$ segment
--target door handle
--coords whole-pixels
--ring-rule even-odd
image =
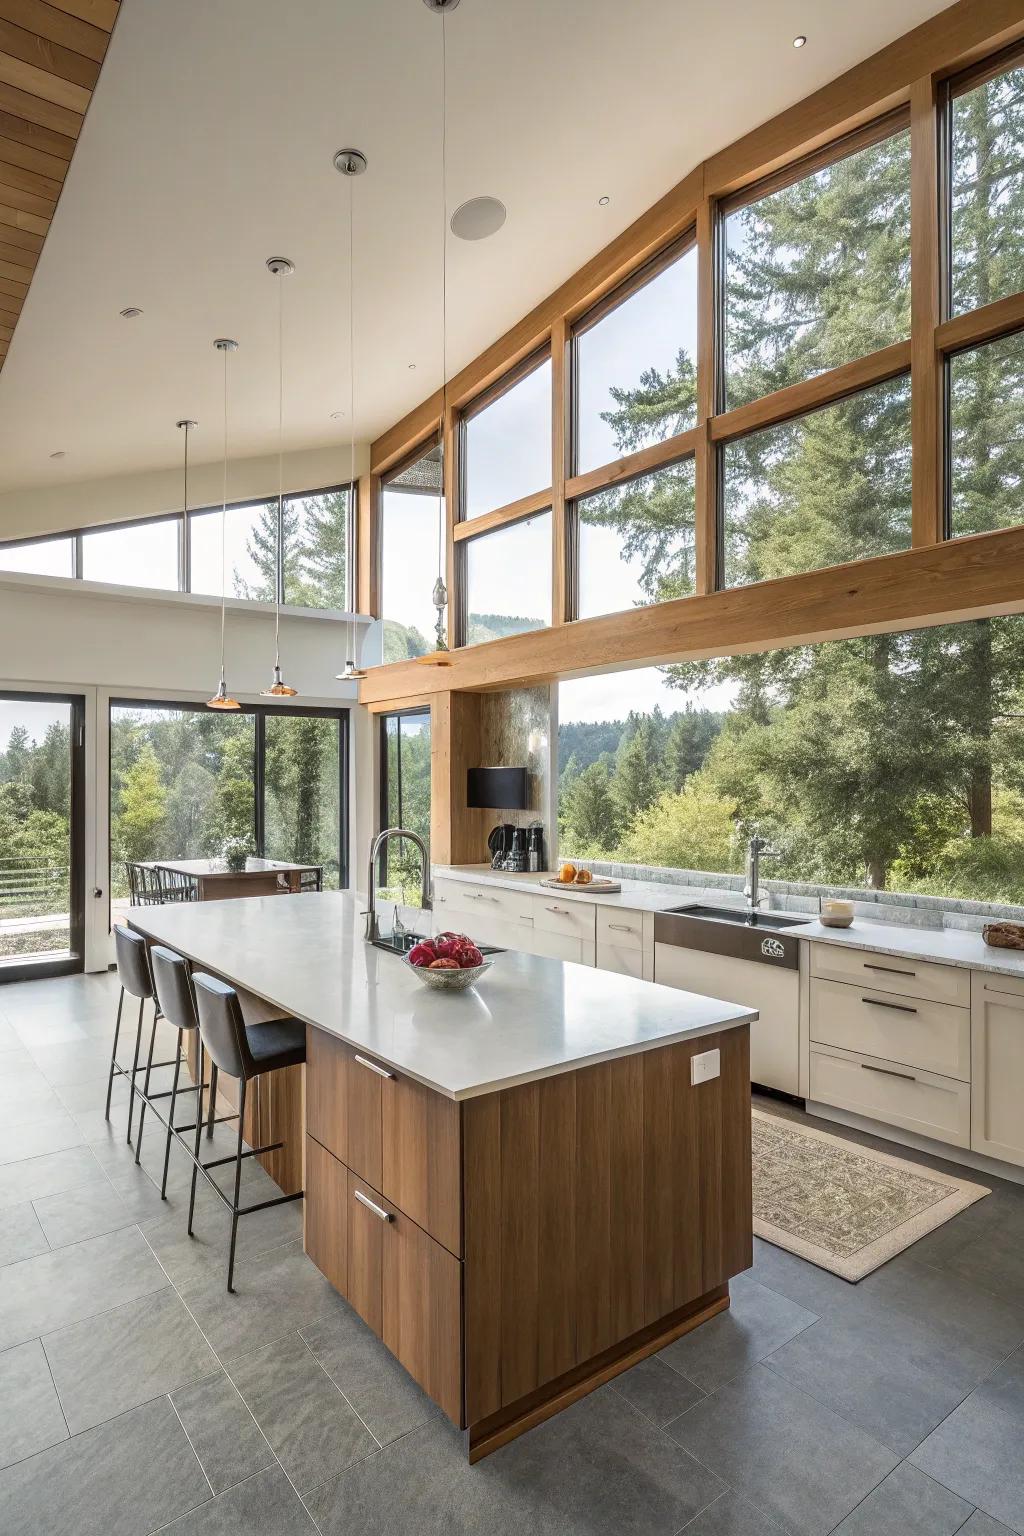
[[[873,1006],[890,1009],[894,1011],[899,1011],[911,1014],[915,1014],[919,1011],[916,1007],[897,1004],[869,997],[862,997],[860,1002]]]
[[[355,1199],[382,1221],[386,1223],[392,1222],[394,1218],[392,1214],[381,1207],[356,1188],[354,1192]]]
[[[904,1080],[917,1082],[916,1075],[905,1073],[868,1064],[863,1062],[860,1064],[862,1069],[882,1075],[887,1075]]]
[[[633,932],[634,930],[630,925],[611,923],[608,926],[611,931]]]
[[[392,1071],[386,1069],[371,1060],[366,1058],[358,1053],[354,1053],[354,1060],[364,1067],[370,1070],[379,1076],[386,1079],[393,1079],[395,1075]]]
[[[862,962],[864,968],[890,974],[911,977],[916,977],[916,972],[913,970],[902,969],[882,964],[875,964],[866,962]]]

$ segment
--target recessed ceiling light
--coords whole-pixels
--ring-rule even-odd
[[[496,233],[506,221],[507,213],[505,206],[495,197],[481,196],[469,200],[456,209],[450,220],[451,230],[457,237],[469,241],[484,239]]]
[[[793,47],[796,49],[800,49],[806,45],[807,39],[805,35],[798,35],[793,40]]]
[[[337,410],[330,413],[331,419],[334,420],[339,420],[344,418],[345,413],[341,410]]]
[[[602,195],[598,200],[598,204],[603,207],[609,205],[610,201],[610,197],[607,195]]]
[[[411,362],[408,366],[409,371],[415,371],[417,366],[415,362]]]
[[[140,308],[135,306],[130,306],[120,310],[120,317],[127,319],[133,319],[142,315],[144,311]]]
[[[66,455],[66,451],[62,450],[58,450],[51,453],[49,456],[52,460],[62,460]]]

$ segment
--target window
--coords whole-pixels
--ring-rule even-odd
[[[559,853],[639,865],[733,874],[738,897],[745,845],[755,826],[777,852],[764,876],[827,888],[848,887],[1024,905],[1024,721],[1018,704],[1024,616],[1012,616],[599,676],[559,685]]]
[[[227,596],[274,602],[276,591],[277,550],[277,505],[275,501],[229,506],[224,516],[223,539],[223,569],[224,589]],[[189,514],[190,544],[190,590],[194,593],[220,597],[222,590],[222,512],[220,508]]]
[[[667,262],[661,260],[652,274],[611,307],[606,303],[578,328],[574,338],[576,443],[575,470],[580,474],[694,426],[696,422],[697,291],[697,250],[694,246]]]
[[[0,545],[0,571],[6,571],[51,576],[72,577],[74,573],[74,540],[70,538],[56,538],[51,539],[13,543]]]
[[[392,662],[426,654],[434,649],[437,613],[431,597],[439,566],[439,548],[442,552],[446,526],[441,447],[437,444],[386,480],[382,486],[380,524],[380,611],[384,626],[383,661]]]
[[[114,909],[127,903],[126,861],[219,857],[228,839],[247,841],[256,855],[323,865],[325,888],[347,885],[346,775],[347,771],[347,712],[257,706],[222,715],[193,704],[139,702],[125,699],[112,701],[110,711],[110,889]]]
[[[725,392],[728,409],[846,363],[908,336],[910,323],[910,147],[908,131],[900,131],[858,149],[729,213],[725,220]]]
[[[694,587],[695,470],[692,458],[583,498],[576,503],[578,526],[578,588],[577,617],[583,618],[692,594]]]
[[[1024,333],[1015,333],[970,351],[955,354],[949,361],[950,474],[950,530],[953,536],[987,531],[1024,522]]]
[[[951,105],[951,217],[952,259],[950,264],[951,310],[955,314],[979,307],[1024,289],[1024,65],[1018,65],[955,96]]]
[[[429,850],[431,803],[431,717],[429,709],[384,714],[381,721],[381,827],[402,827],[420,834]],[[392,840],[381,854],[382,865],[386,856],[387,867],[380,870],[378,878],[384,898],[399,901],[404,905],[419,906],[421,898],[421,868],[417,849],[408,843]]]
[[[470,519],[507,505],[552,485],[552,385],[550,357],[524,373],[501,385],[463,418],[463,440],[464,518]]]
[[[159,520],[126,524],[85,532],[81,538],[81,577],[86,580],[168,590],[179,590],[179,518],[168,518]]]
[[[910,379],[902,377],[789,421],[726,444],[723,454],[723,581],[727,588],[909,548],[911,527]]]
[[[286,604],[341,611],[349,611],[348,576],[348,557],[353,500],[351,486],[304,495],[294,495],[284,498],[284,546],[283,599]]]
[[[551,625],[552,603],[551,513],[544,513],[466,541],[467,645]]]

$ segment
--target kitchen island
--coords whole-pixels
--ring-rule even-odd
[[[729,1305],[728,1280],[752,1262],[748,1023],[757,1016],[746,1008],[540,956],[502,952],[476,988],[458,995],[426,989],[399,958],[365,943],[357,899],[347,894],[326,893],[130,910],[130,925],[235,985],[264,1011],[293,1014],[308,1025],[305,1085],[273,1129],[304,1144],[305,1244],[309,1256],[465,1435],[474,1461]]]

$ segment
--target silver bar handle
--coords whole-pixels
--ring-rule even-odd
[[[898,968],[881,964],[862,962],[865,969],[873,970],[889,974],[911,977],[916,977],[916,971],[912,970]]]
[[[387,1079],[393,1079],[395,1075],[392,1071],[386,1069],[371,1060],[366,1058],[358,1053],[354,1053],[354,1060],[361,1065],[367,1068],[381,1077]]]
[[[383,1222],[390,1223],[394,1219],[392,1214],[379,1206],[361,1191],[357,1189],[354,1192],[355,1199]]]
[[[919,1011],[916,1007],[889,1002],[874,998],[862,996],[861,1001],[865,1004],[907,1013],[911,1014],[915,1014]]]
[[[631,925],[623,924],[611,923],[607,925],[611,931],[633,932],[634,930]]]
[[[882,1075],[887,1075],[904,1080],[916,1082],[917,1080],[915,1075],[871,1065],[867,1063],[860,1063],[862,1069]]]
[[[559,914],[565,913],[568,910],[556,905],[546,905],[545,910],[552,913]]]
[[[465,899],[497,902],[499,898],[483,893],[465,893]]]

